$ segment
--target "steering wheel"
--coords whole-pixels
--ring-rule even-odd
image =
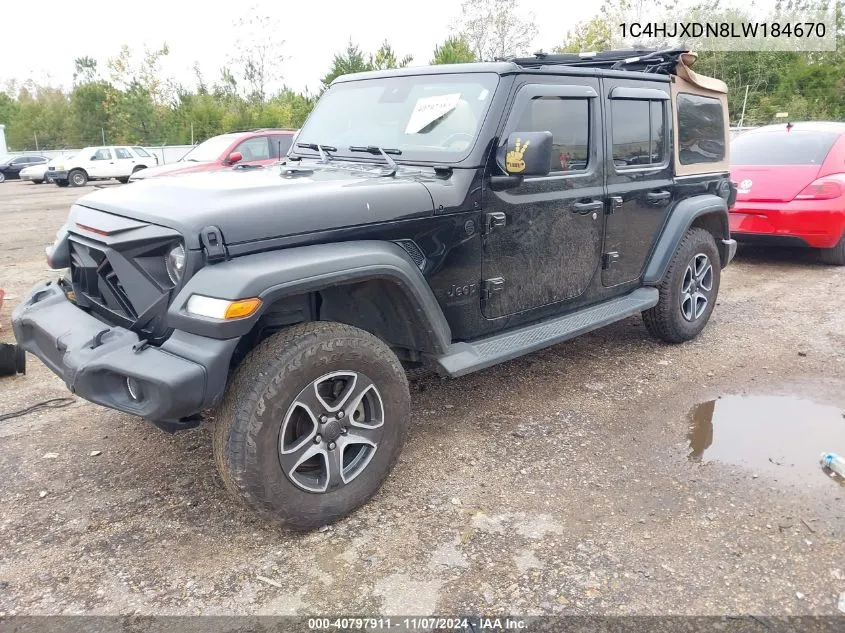
[[[450,146],[459,140],[466,140],[469,144],[474,140],[474,136],[472,134],[463,132],[459,132],[451,135],[444,140],[442,144],[443,147],[447,147]]]

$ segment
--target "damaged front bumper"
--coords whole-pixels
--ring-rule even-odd
[[[217,403],[225,388],[230,359],[238,339],[216,340],[176,330],[160,347],[147,345],[134,331],[108,324],[83,310],[69,300],[59,284],[49,281],[37,285],[13,311],[12,322],[14,333],[19,345],[36,356],[66,383],[70,391],[91,402],[160,422],[176,422]]]

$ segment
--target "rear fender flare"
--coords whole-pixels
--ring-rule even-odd
[[[713,234],[722,259],[722,267],[727,265],[732,254],[728,241],[730,236],[727,204],[723,198],[709,193],[680,201],[673,209],[654,248],[643,278],[644,285],[656,285],[661,282],[682,239],[691,226],[703,221],[712,233],[718,231],[721,235]]]

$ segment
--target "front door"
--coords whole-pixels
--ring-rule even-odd
[[[501,137],[503,143],[511,132],[550,131],[553,136],[553,153],[549,176],[527,177],[517,187],[495,192],[486,180],[483,192],[485,228],[482,268],[482,310],[485,318],[492,319],[574,299],[585,292],[599,267],[604,220],[603,164],[600,159],[603,142],[598,80],[594,78],[566,77],[538,78],[531,78],[519,88]],[[505,174],[500,155],[489,176]]]
[[[232,151],[242,153],[242,158],[238,165],[251,165],[255,166],[262,165],[268,165],[278,161],[280,159],[271,157],[270,144],[267,136],[256,136],[243,141]]]
[[[605,243],[606,260],[602,273],[603,286],[611,287],[640,279],[650,253],[667,217],[675,196],[671,159],[671,121],[669,83],[656,81],[633,82],[629,80],[605,79],[604,86],[608,132],[606,136],[608,214]]]
[[[113,178],[116,174],[115,158],[109,148],[98,148],[89,158],[89,162],[84,166],[90,178]]]

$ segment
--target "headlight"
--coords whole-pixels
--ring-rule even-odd
[[[184,273],[186,253],[184,247],[180,244],[169,251],[166,257],[166,270],[171,281],[174,285],[178,285],[181,280]]]

